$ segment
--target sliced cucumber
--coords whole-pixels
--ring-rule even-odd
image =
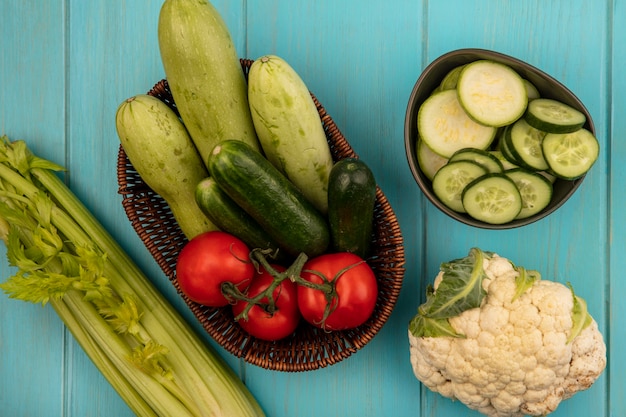
[[[418,164],[421,170],[431,182],[436,172],[443,166],[448,162],[448,159],[441,156],[431,150],[424,142],[424,141],[418,138],[417,147],[416,151],[417,155]]]
[[[504,139],[506,142],[506,148],[514,159],[520,162],[522,166],[532,170],[539,171],[548,169],[548,165],[544,157],[542,149],[542,141],[546,134],[545,132],[535,128],[530,125],[522,118],[517,121],[508,129]]]
[[[453,153],[460,149],[469,147],[481,149],[487,149],[495,136],[496,128],[482,125],[474,121],[465,113],[458,100],[456,90],[445,90],[431,95],[423,102],[418,111],[417,121],[418,131],[425,144],[436,153],[445,158],[451,157]]]
[[[489,151],[493,156],[499,160],[503,167],[504,171],[517,168],[519,167],[518,165],[511,162],[507,159],[503,155],[501,150],[491,150],[493,151]]]
[[[495,173],[503,171],[503,165],[499,160],[488,151],[474,148],[464,148],[454,153],[449,161],[467,160],[475,162],[484,167],[488,172]]]
[[[457,91],[460,103],[471,118],[482,124],[499,127],[511,124],[524,114],[528,103],[526,87],[520,75],[507,65],[487,60],[478,60],[466,65],[460,73],[457,85]]]
[[[486,174],[487,170],[477,163],[470,161],[457,161],[455,162],[450,162],[441,168],[435,175],[432,183],[433,191],[440,201],[449,208],[458,212],[465,212],[461,198],[465,186],[475,179]]]
[[[529,217],[538,213],[546,207],[547,207],[551,200],[553,191],[552,183],[545,177],[539,173],[534,172],[521,168],[517,168],[505,171],[505,174],[514,181],[520,193],[522,200],[522,208],[515,219],[521,219]]]
[[[502,224],[507,223],[515,219],[522,209],[522,197],[514,181],[506,175],[497,173],[495,174],[487,174],[477,178],[468,184],[462,193],[462,203],[466,213],[475,219],[491,224]]]
[[[566,104],[556,100],[543,98],[530,101],[524,117],[531,126],[548,133],[570,133],[582,128],[586,121],[586,116],[581,112]]]
[[[541,175],[549,181],[550,183],[554,184],[557,178],[556,176],[547,171],[538,171],[540,172],[536,172]]]
[[[519,166],[522,164],[517,160],[509,149],[506,139],[507,134],[511,127],[510,125],[505,127],[505,129],[498,143],[498,149],[502,154],[504,158],[512,164]]]
[[[542,145],[543,152],[550,169],[551,173],[560,178],[567,179],[575,179],[585,175],[598,158],[599,152],[599,144],[597,138],[587,129],[582,128],[574,132],[561,134],[554,133],[550,133],[545,136]]]

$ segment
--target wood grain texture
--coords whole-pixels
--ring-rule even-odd
[[[64,19],[60,1],[52,1],[40,6],[32,2],[3,2],[0,6],[0,15],[4,16],[0,25],[0,55],[1,59],[0,76],[0,134],[11,132],[12,137],[24,139],[32,143],[34,151],[44,153],[58,160],[63,160],[65,144],[64,129],[65,100],[64,93],[65,81],[63,63],[64,50],[63,35]],[[11,300],[2,295],[0,302],[0,389],[0,410],[3,415],[25,416],[29,415],[42,416],[48,413],[64,415],[64,380],[66,373],[67,335],[61,322],[52,310]],[[6,261],[2,261],[1,277],[7,277],[16,271],[6,267]],[[4,244],[0,250],[2,258],[6,260]]]
[[[623,270],[626,265],[624,258],[626,253],[626,217],[623,212],[626,205],[626,192],[623,185],[626,180],[626,170],[624,166],[626,159],[626,142],[623,137],[626,132],[626,95],[626,78],[622,75],[626,65],[626,55],[624,46],[620,39],[626,39],[626,2],[618,0],[613,2],[611,25],[607,28],[612,32],[611,41],[611,55],[606,65],[610,65],[607,80],[609,93],[605,98],[609,110],[607,116],[607,132],[610,139],[609,146],[607,177],[610,191],[608,201],[609,223],[608,245],[609,267],[608,282],[605,287],[607,294],[606,319],[609,324],[609,336],[608,345],[609,351],[614,353],[611,357],[608,367],[610,379],[605,404],[609,416],[619,416],[626,413],[626,378],[622,377],[626,374],[626,362],[620,354],[623,350],[626,343],[626,333],[624,329],[624,317],[626,317],[626,303],[620,301],[626,292]]]
[[[544,278],[573,283],[601,327],[611,352],[626,344],[624,331],[626,308],[620,300],[626,289],[622,271],[626,269],[626,226],[622,209],[626,204],[625,182],[626,82],[621,73],[626,66],[626,6],[623,0],[568,0],[509,2],[493,0],[387,1],[215,0],[242,57],[253,58],[270,53],[282,56],[299,72],[363,160],[367,162],[396,212],[404,235],[407,258],[405,283],[398,304],[387,325],[371,343],[349,359],[328,368],[306,373],[279,373],[244,364],[207,340],[239,374],[271,417],[354,416],[445,417],[456,415],[479,417],[461,405],[426,391],[414,377],[410,368],[406,326],[443,261],[463,256],[474,246],[497,252],[521,265],[541,271]],[[576,194],[553,216],[523,228],[497,232],[478,229],[453,222],[423,198],[408,169],[403,142],[404,117],[411,88],[426,65],[445,52],[464,47],[487,48],[515,56],[551,74],[578,95],[592,115],[601,146],[600,158]],[[164,75],[159,56],[156,29],[161,0],[51,0],[46,2],[7,0],[0,3],[0,134],[27,141],[35,152],[67,167],[66,181],[174,305],[201,331],[200,327],[127,223],[116,184],[115,161],[119,144],[113,121],[116,108],[127,97],[148,91]],[[129,416],[133,415],[63,327],[51,308],[29,305],[0,296],[0,415],[38,417]],[[611,354],[607,373],[590,389],[561,404],[555,417],[626,416],[625,385],[626,360]],[[13,272],[4,261],[0,263],[0,280]]]

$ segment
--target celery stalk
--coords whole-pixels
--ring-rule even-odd
[[[187,406],[176,400],[173,395],[169,393],[169,389],[164,387],[159,380],[146,373],[134,371],[135,366],[130,359],[131,355],[131,349],[121,341],[119,336],[108,326],[93,307],[83,302],[81,296],[75,291],[70,291],[63,297],[69,308],[76,312],[77,319],[83,328],[87,329],[95,340],[104,350],[109,352],[109,356],[116,367],[121,370],[125,370],[129,383],[140,391],[152,393],[144,399],[156,410],[167,410],[173,416],[187,416],[200,415],[198,410],[189,411]]]
[[[57,165],[32,155],[23,141],[11,142],[4,136],[0,154],[0,229],[5,239],[10,263],[17,265],[20,272],[0,286],[11,297],[33,302],[50,302],[86,352],[137,415],[216,416],[264,416],[263,411],[243,383],[219,356],[204,344],[189,325],[156,289],[118,244],[53,171],[61,168]]]
[[[201,345],[192,330],[180,333],[179,329],[190,327],[172,308],[166,308],[167,302],[151,285],[145,285],[146,279],[127,279],[127,277],[139,277],[143,274],[105,229],[90,214],[83,204],[78,202],[57,176],[52,172],[34,168],[32,173],[50,192],[53,197],[67,208],[67,214],[59,213],[52,219],[60,230],[67,230],[66,234],[72,233],[72,240],[83,244],[92,241],[105,251],[111,262],[106,266],[113,266],[107,272],[112,287],[120,293],[134,293],[143,304],[143,309],[160,310],[160,314],[153,314],[143,318],[147,328],[159,332],[151,336],[163,341],[170,349],[178,349],[178,353],[172,355],[174,361],[179,357],[194,358],[177,364],[185,367],[183,383],[187,384],[192,393],[204,386],[211,388],[211,395],[206,395],[201,398],[210,409],[215,409],[224,395],[238,397],[248,390],[242,390],[243,385],[235,386],[224,393],[221,389],[228,385],[228,381],[235,381],[236,376],[221,359]],[[68,224],[73,219],[85,219],[81,223],[84,233]],[[216,366],[201,368],[195,365],[196,362]],[[250,401],[251,397],[247,395],[241,397],[241,401]],[[219,377],[219,383],[215,384],[215,377]]]
[[[62,299],[54,299],[49,301],[55,311],[65,324],[74,338],[103,375],[108,382],[113,386],[129,407],[136,415],[144,416],[159,417],[150,406],[132,386],[124,376],[112,363],[106,354],[81,326],[74,316],[71,310]]]
[[[60,213],[52,219],[59,228],[71,232],[73,227],[63,224],[64,220],[79,219],[85,235],[81,235],[76,229],[73,239],[83,244],[92,240],[106,253],[110,261],[109,265],[116,269],[108,271],[112,287],[122,293],[133,293],[144,304],[143,309],[159,310],[161,314],[152,314],[144,318],[147,327],[158,332],[152,336],[164,342],[171,350],[178,348],[178,352],[172,355],[173,362],[180,357],[194,359],[182,361],[177,365],[185,367],[182,382],[186,384],[191,392],[208,387],[210,392],[200,398],[209,409],[216,409],[224,398],[234,397],[243,402],[253,401],[251,395],[235,374],[221,358],[204,347],[187,323],[171,308],[163,297],[148,281],[136,265],[119,245],[76,197],[71,192],[53,172],[34,167],[31,172],[66,210],[68,214]],[[206,364],[202,369],[195,363]],[[180,328],[187,328],[186,332],[181,332]]]

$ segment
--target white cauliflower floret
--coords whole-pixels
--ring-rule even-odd
[[[523,268],[516,268],[508,259],[478,251],[477,263],[482,259],[482,271],[474,272],[469,279],[482,272],[482,288],[486,292],[477,307],[470,308],[446,320],[455,336],[446,334],[440,337],[427,332],[418,336],[413,333],[415,323],[411,324],[409,334],[411,362],[415,376],[430,389],[452,399],[456,399],[490,417],[507,417],[540,416],[553,412],[561,401],[591,386],[606,367],[606,347],[596,322],[587,314],[585,305],[581,323],[586,320],[585,325],[575,326],[574,313],[584,301],[574,296],[572,289],[560,283],[539,279],[537,275],[518,291],[520,286],[517,281]],[[420,307],[418,316],[427,316],[427,308],[435,309],[432,299]],[[434,281],[433,298],[444,279],[444,268]],[[438,330],[442,321],[434,321]],[[430,326],[422,320],[418,326]]]

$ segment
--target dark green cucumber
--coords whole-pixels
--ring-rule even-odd
[[[291,255],[296,256],[302,252],[311,257],[324,253],[330,244],[330,233],[326,219],[281,172],[257,151],[242,141],[226,140],[215,147],[209,156],[208,163],[209,172],[225,193],[261,225],[264,230],[277,242],[281,249]]]
[[[207,177],[198,183],[196,187],[195,198],[197,203],[200,208],[213,223],[221,230],[229,233],[239,238],[247,244],[249,248],[271,249],[275,250],[279,248],[278,244],[275,241],[249,214],[233,201],[219,186],[213,177]]]
[[[346,158],[335,163],[330,173],[329,179],[328,202],[328,215],[333,249],[338,252],[350,252],[364,258],[368,255],[372,239],[372,235],[376,194],[376,181],[370,168],[361,160],[354,158]]]

